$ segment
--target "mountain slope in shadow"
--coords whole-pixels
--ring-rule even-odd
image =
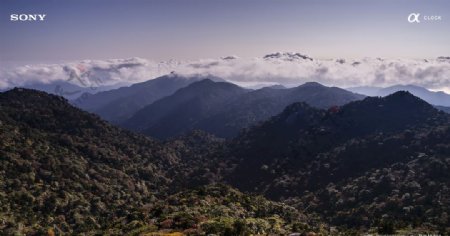
[[[128,87],[124,87],[94,94],[85,94],[71,103],[84,110],[95,113],[104,119],[113,123],[119,123],[129,118],[140,109],[153,102],[164,97],[172,94],[179,89],[184,87],[194,82],[204,79],[204,77],[185,77],[174,73],[133,85]],[[211,77],[211,79],[220,81],[220,78]]]
[[[280,114],[240,135],[231,141],[223,157],[235,164],[235,168],[227,173],[226,181],[244,191],[257,191],[277,200],[289,198],[290,203],[307,208],[312,212],[325,215],[335,224],[341,224],[366,226],[383,223],[382,214],[387,214],[386,220],[395,221],[404,227],[412,220],[422,223],[428,222],[434,225],[445,226],[442,221],[436,219],[449,208],[441,206],[441,200],[435,199],[427,201],[422,196],[445,196],[448,192],[447,184],[450,179],[448,172],[450,165],[450,117],[424,101],[407,92],[398,92],[383,98],[369,97],[361,101],[352,102],[337,109],[321,110],[313,108],[303,103],[296,103],[289,106]],[[419,212],[403,214],[407,207],[429,211],[428,218]],[[431,181],[439,187],[435,188],[428,185]],[[395,201],[395,207],[385,205]],[[410,198],[412,190],[417,194]],[[415,181],[413,188],[410,181]]]
[[[123,126],[132,130],[138,131],[150,136],[158,138],[167,138],[194,129],[200,129],[220,137],[230,138],[235,136],[243,129],[263,121],[280,112],[288,105],[295,102],[303,101],[315,107],[324,108],[342,105],[349,102],[361,99],[365,96],[352,93],[339,88],[328,87],[315,83],[307,83],[298,87],[289,89],[281,89],[265,88],[252,91],[243,89],[233,85],[225,83],[205,82],[201,81],[193,84],[175,93],[148,106],[135,114],[135,116],[125,122]],[[194,85],[198,83],[203,85]]]

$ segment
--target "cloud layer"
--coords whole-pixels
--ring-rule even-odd
[[[310,81],[315,81],[330,86],[348,87],[361,86],[378,86],[382,87],[400,84],[412,84],[435,90],[450,91],[450,58],[442,58],[427,60],[385,59],[366,58],[359,60],[332,59],[328,60],[313,59],[298,53],[274,53],[258,58],[240,58],[236,56],[229,56],[216,59],[205,59],[193,61],[172,61],[156,62],[140,58],[105,60],[87,60],[62,64],[40,65],[31,65],[7,69],[0,71],[0,88],[10,87],[36,83],[50,83],[57,80],[64,80],[85,87],[92,86],[96,87],[120,84],[130,84],[145,81],[174,71],[179,74],[186,75],[214,75],[235,83],[246,86],[269,84],[280,84],[288,86],[294,86]]]

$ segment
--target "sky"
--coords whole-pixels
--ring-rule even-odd
[[[315,58],[357,58],[368,57],[399,58],[435,58],[439,56],[450,56],[450,1],[446,0],[253,0],[82,0],[1,0],[0,5],[0,63],[4,67],[10,65],[57,62],[90,59],[130,58],[134,57],[147,58],[154,60],[216,58],[229,55],[237,55],[241,57],[259,57],[268,53],[279,51],[301,52]],[[10,22],[10,14],[47,14],[44,22]],[[419,13],[423,16],[428,15],[440,15],[443,20],[434,22],[408,23],[407,18],[410,13]]]
[[[60,80],[96,85],[99,80],[102,86],[127,85],[148,80],[173,72],[187,76],[214,75],[240,85],[280,84],[294,86],[310,81],[314,81],[330,86],[348,87],[359,86],[379,86],[384,87],[399,84],[413,84],[437,91],[441,90],[450,93],[450,59],[437,57],[450,57],[450,0],[63,0],[0,0],[0,89],[36,83],[48,84]],[[11,21],[10,14],[46,14],[45,21]],[[281,53],[279,57],[268,60],[263,56],[275,52],[295,52],[312,57],[313,61],[305,60],[293,53]],[[412,13],[419,14],[420,23],[407,21]],[[440,21],[427,21],[424,17],[439,16]],[[237,55],[233,60],[222,58],[231,55]],[[77,75],[82,80],[73,80],[73,75]],[[346,58],[345,62],[337,59]]]

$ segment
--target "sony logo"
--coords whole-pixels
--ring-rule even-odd
[[[11,14],[10,17],[10,21],[44,21],[46,16],[46,14]]]

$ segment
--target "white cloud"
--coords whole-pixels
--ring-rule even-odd
[[[319,60],[298,59],[296,60],[267,60],[260,58],[254,58],[252,59],[218,60],[211,60],[203,63],[204,66],[198,66],[198,62],[192,66],[187,65],[179,69],[178,72],[188,74],[202,73],[215,75],[231,81],[240,83],[244,82],[281,84],[290,86],[297,85],[310,81],[315,81],[326,85],[343,87],[362,86],[379,86],[384,87],[399,84],[413,84],[436,90],[440,89],[444,90],[450,86],[450,61],[428,60],[376,59],[366,58],[359,60]]]
[[[450,60],[437,59],[431,60],[383,59],[364,58],[360,60],[347,60],[343,59],[327,60],[313,60],[300,54],[290,53],[274,53],[271,57],[249,58],[240,58],[236,56],[225,57],[218,59],[204,59],[193,61],[174,61],[156,62],[140,58],[105,60],[87,60],[63,64],[24,66],[0,71],[0,87],[18,86],[29,83],[41,82],[46,83],[57,80],[67,80],[82,86],[106,86],[116,84],[130,84],[145,81],[175,71],[180,74],[187,75],[208,74],[217,76],[242,85],[269,84],[281,84],[289,86],[297,85],[310,81],[315,81],[326,85],[343,87],[364,86],[388,86],[398,84],[413,84],[435,90],[448,90],[450,86]]]
[[[158,64],[141,58],[132,58],[130,59],[94,60],[87,60],[79,61],[63,64],[54,64],[46,65],[40,64],[17,67],[9,69],[4,69],[0,71],[0,86],[5,87],[9,87],[27,85],[37,83],[42,83],[47,84],[56,81],[66,81],[84,87],[89,87],[108,86],[116,84],[130,84],[154,78],[167,73],[167,70],[162,70],[158,68]]]

